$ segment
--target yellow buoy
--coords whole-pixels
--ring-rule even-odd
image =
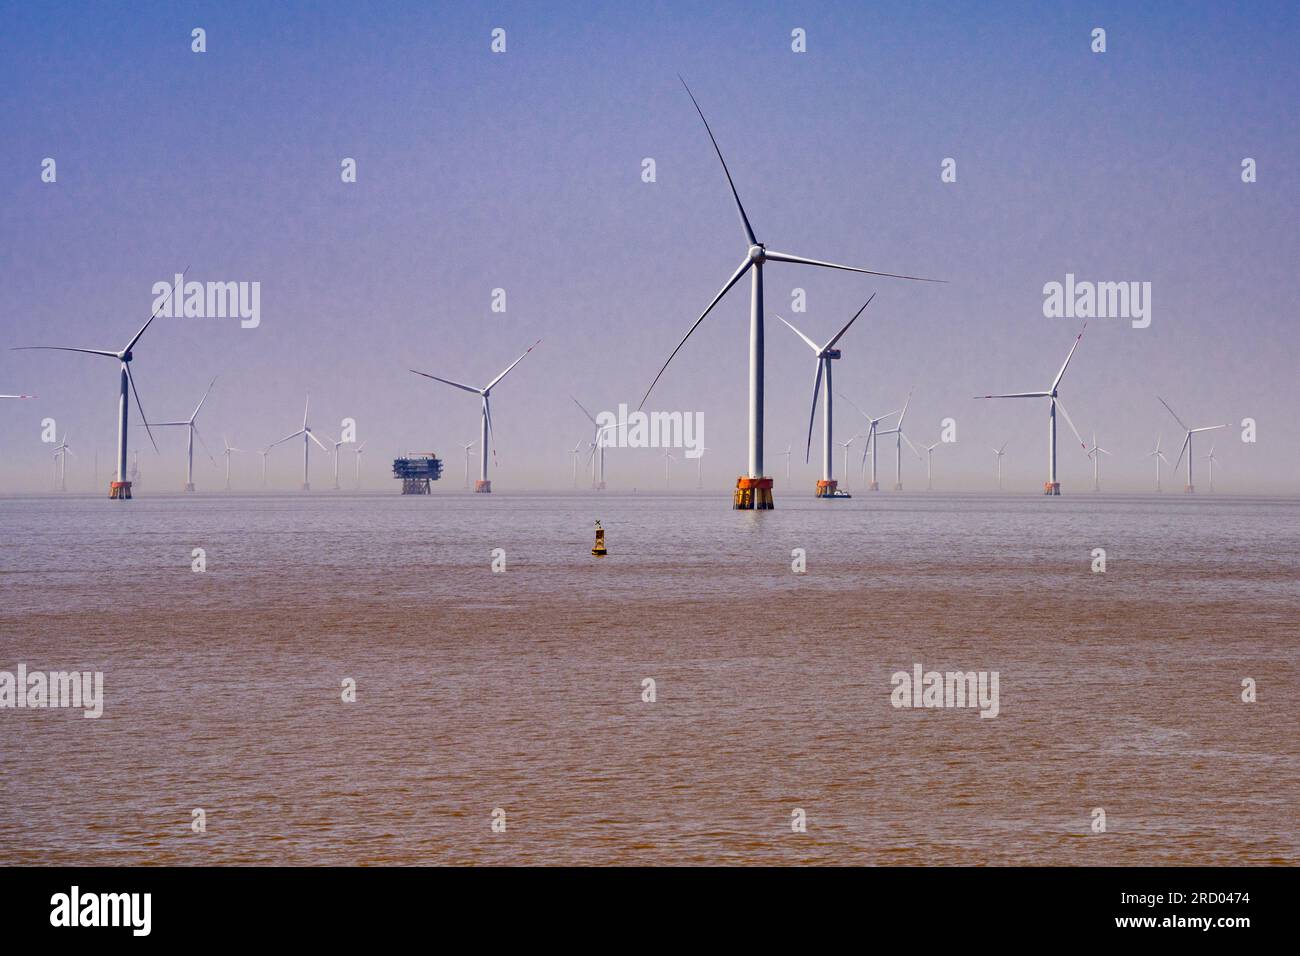
[[[605,546],[604,531],[598,519],[596,522],[595,542],[591,552],[593,556],[606,556],[607,552]]]

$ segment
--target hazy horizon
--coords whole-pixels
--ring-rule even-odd
[[[938,440],[941,420],[956,419],[958,441],[934,452],[935,491],[990,492],[996,447],[1006,441],[1005,488],[1038,492],[1046,473],[1046,402],[975,402],[973,395],[1047,388],[1083,322],[1043,316],[1043,284],[1054,281],[1151,282],[1151,327],[1094,317],[1060,390],[1075,425],[1114,454],[1101,462],[1104,491],[1152,491],[1155,437],[1173,464],[1183,436],[1157,394],[1191,425],[1234,424],[1195,444],[1198,492],[1209,490],[1204,454],[1216,444],[1216,492],[1295,495],[1298,454],[1295,291],[1300,12],[1287,3],[1136,10],[1112,3],[1051,11],[1029,4],[957,10],[936,3],[870,11],[851,4],[746,4],[714,8],[494,5],[490,11],[403,3],[369,10],[289,4],[267,9],[56,4],[0,11],[0,162],[6,187],[6,227],[0,235],[0,393],[35,393],[37,400],[0,402],[0,473],[6,493],[50,490],[52,447],[39,439],[45,417],[70,436],[69,489],[105,493],[116,440],[117,366],[103,357],[8,350],[26,344],[120,349],[150,315],[153,285],[188,266],[192,281],[260,282],[260,325],[242,329],[237,318],[159,318],[136,349],[133,371],[150,421],[186,418],[213,376],[220,376],[198,423],[218,466],[195,447],[199,491],[222,489],[221,440],[254,451],[299,428],[307,391],[322,440],[351,416],[365,445],[364,488],[398,490],[388,473],[394,453],[436,451],[447,463],[440,491],[461,487],[464,443],[479,438],[478,399],[408,372],[412,368],[482,386],[538,338],[543,341],[493,393],[495,491],[568,490],[574,445],[592,432],[570,395],[595,412],[637,402],[672,349],[746,251],[723,175],[677,74],[685,76],[712,125],[758,237],[772,248],[868,268],[942,278],[935,286],[787,265],[767,266],[766,469],[782,495],[811,495],[820,457],[820,408],[808,466],[803,461],[814,361],[775,314],[823,342],[875,291],[877,299],[841,342],[834,387],[872,413],[893,410],[915,386],[905,430],[918,447]],[[646,409],[704,413],[705,486],[725,495],[744,468],[748,281],[733,289],[672,362]],[[158,432],[160,457],[135,427],[144,494],[179,491],[184,479],[184,430]],[[662,491],[664,463],[657,450],[609,450],[610,490]],[[1062,421],[1058,449],[1064,493],[1091,491],[1093,468]],[[286,491],[300,480],[301,447],[288,442],[269,457],[269,484]],[[259,458],[235,457],[235,490],[258,490]],[[864,431],[860,416],[836,397],[836,439]],[[926,468],[904,449],[905,489],[923,491]],[[312,446],[313,487],[333,484],[328,456]],[[695,462],[677,463],[673,491],[695,488]],[[861,438],[850,451],[849,489],[860,491]],[[894,452],[882,439],[881,488],[892,486]],[[1107,53],[1089,52],[1090,30],[1107,29]],[[489,51],[492,28],[507,30],[507,53]],[[207,53],[190,52],[192,28],[206,29]],[[344,157],[357,159],[357,183],[339,180]],[[1257,160],[1258,182],[1242,183],[1242,158]],[[807,53],[790,51],[794,27],[807,30]],[[944,158],[957,159],[957,182],[940,182]],[[57,182],[41,182],[43,158],[57,160]],[[807,312],[791,312],[793,288],[806,289]],[[1257,421],[1257,443],[1239,440],[1246,417]],[[655,158],[657,182],[642,182],[642,158]],[[344,451],[341,484],[352,487],[353,455]],[[1163,471],[1165,493],[1181,491],[1182,475]],[[506,313],[490,310],[495,288],[506,289]],[[795,447],[791,484],[785,477],[785,447]]]

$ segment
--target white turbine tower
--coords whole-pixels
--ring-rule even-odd
[[[67,440],[67,434],[65,430],[63,440],[54,448],[54,457],[58,465],[58,480],[61,492],[66,492],[66,458],[71,452],[71,448]]]
[[[895,410],[881,416],[875,417],[869,415],[865,412],[843,393],[839,394],[867,421],[869,426],[864,445],[862,464],[864,470],[868,454],[872,460],[870,480],[867,490],[878,491],[877,470],[877,439],[880,424],[893,415],[897,414],[902,410]]]
[[[1002,461],[1007,443],[1005,441],[1001,448],[996,448],[992,450],[996,457],[996,472],[997,486],[999,491],[1003,490],[1002,473]]]
[[[932,456],[933,452],[942,442],[936,442],[925,447],[926,454],[927,476],[927,491],[932,491]]]
[[[1087,448],[1059,398],[1058,387],[1079,344],[1086,326],[1086,321],[1048,391],[975,396],[982,399],[1002,398],[1049,398],[1049,465],[1048,480],[1044,486],[1044,495],[1060,495],[1060,484],[1057,478],[1057,431],[1056,414],[1058,406],[1083,449]]]
[[[169,289],[168,295],[152,314],[150,318],[120,351],[116,351],[54,346],[20,347],[13,350],[58,350],[103,356],[115,359],[119,362],[119,396],[117,462],[116,479],[110,483],[110,499],[130,500],[132,483],[127,476],[128,433],[129,429],[129,403],[128,390],[135,395],[136,404],[150,440],[157,453],[157,446],[142,409],[137,389],[132,376],[130,364],[134,357],[133,350],[145,332],[170,300],[172,293]]]
[[[786,451],[782,453],[786,459],[786,474],[787,484],[790,480],[790,460],[792,452],[792,445],[788,444]]]
[[[195,489],[193,478],[193,462],[194,438],[198,434],[196,419],[216,380],[215,376],[189,419],[180,421],[161,422],[151,423],[158,427],[187,427],[187,462],[185,492],[193,493]],[[200,435],[199,440],[210,459],[215,463]]]
[[[580,450],[583,443],[580,439],[569,453],[572,457],[573,474],[572,475],[572,485],[573,489],[577,489],[577,471],[580,454]]]
[[[461,446],[465,454],[465,467],[463,488],[468,491],[469,485],[470,450],[477,444],[477,441],[472,441]]]
[[[267,446],[259,452],[261,459],[261,485],[264,489],[267,483],[266,470],[267,457],[272,446]]]
[[[848,491],[848,454],[850,446],[862,435],[856,434],[846,441],[836,441],[843,449],[843,471],[845,487],[844,491]]]
[[[1187,455],[1187,465],[1185,493],[1194,493],[1192,454],[1192,436],[1196,433],[1215,430],[1230,427],[1226,424],[1192,428],[1188,427],[1173,411],[1171,407],[1162,398],[1156,396],[1185,431],[1185,437],[1178,459],[1173,466],[1175,471],[1182,460],[1183,454]]]
[[[593,453],[595,457],[593,464],[593,487],[597,490],[604,490],[606,486],[605,455],[606,444],[601,433],[606,429],[602,429],[593,415],[572,395],[571,399],[589,420],[592,424],[595,431],[592,442]]]
[[[245,450],[231,446],[228,441],[227,436],[223,433],[222,437],[223,441],[223,454],[225,461],[225,489],[227,492],[231,490],[231,455],[234,453],[244,453]]]
[[[1094,492],[1100,492],[1099,473],[1099,462],[1101,454],[1105,454],[1110,455],[1111,453],[1097,444],[1095,430],[1092,435],[1092,447],[1088,449],[1088,456],[1093,459],[1094,471]]]
[[[821,347],[780,315],[775,316],[805,342],[813,352],[817,362],[807,438],[805,462],[809,462],[813,427],[816,416],[818,396],[825,378],[825,391],[823,396],[823,435],[822,476],[816,485],[815,497],[836,497],[837,485],[833,475],[833,412],[832,361],[841,358],[841,351],[834,347],[874,298],[874,293],[837,334]]]
[[[1214,478],[1213,473],[1214,465],[1217,460],[1214,454],[1215,446],[1213,443],[1206,458],[1209,468],[1209,493],[1214,494]]]
[[[652,382],[641,402],[642,408],[661,375],[689,337],[724,296],[747,272],[751,273],[751,296],[749,350],[748,429],[748,453],[747,472],[738,479],[732,507],[739,509],[769,509],[773,507],[771,478],[764,474],[763,447],[764,387],[764,332],[763,267],[766,262],[781,262],[816,266],[884,277],[923,281],[935,281],[838,264],[770,250],[757,240],[716,140],[695,98],[687,86],[687,91],[704,125],[721,164],[735,202],[747,246],[744,260],[688,330]]]
[[[303,424],[301,429],[273,443],[269,448],[301,436],[303,440],[303,477],[301,491],[310,491],[309,472],[309,452],[310,446],[309,442],[314,441],[324,451],[328,452],[328,448],[314,435],[308,423],[308,417],[310,397],[308,392],[304,408]]]
[[[347,440],[342,439],[332,442],[333,466],[334,477],[333,490],[340,490],[339,475],[339,449],[342,444],[350,443]]]
[[[1155,449],[1146,456],[1155,458],[1156,479],[1156,493],[1162,492],[1161,482],[1160,463],[1163,461],[1168,464],[1166,456],[1162,453],[1160,448],[1162,437],[1158,435]]]
[[[361,463],[361,455],[367,442],[363,441],[354,449],[355,469],[355,488],[359,491],[361,487],[361,473],[360,469]]]
[[[462,384],[427,373],[409,369],[414,373],[480,396],[482,411],[480,459],[480,477],[475,484],[475,493],[491,493],[491,485],[488,475],[488,460],[489,446],[495,453],[494,438],[492,431],[490,408],[490,392],[542,340],[539,339],[485,387],[478,388]]]
[[[664,454],[665,470],[666,488],[671,489],[671,465],[675,458],[667,448],[664,448]]]
[[[710,450],[712,450],[705,446],[701,446],[699,455],[697,458],[697,490],[702,490],[702,465],[704,453]]]
[[[878,431],[876,436],[892,434],[896,436],[896,479],[894,487],[894,491],[901,491],[903,487],[901,480],[901,447],[905,441],[919,462],[921,455],[903,432],[902,427],[912,393],[909,389],[909,393],[899,413],[899,418],[894,428],[883,432]],[[873,482],[875,477],[874,471],[875,461],[873,452]]]

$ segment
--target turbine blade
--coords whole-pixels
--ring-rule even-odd
[[[874,298],[875,294],[874,292],[866,302],[841,330],[835,337],[830,340],[825,347],[826,350],[832,349],[835,345],[867,307]]]
[[[197,418],[197,416],[213,387],[217,378],[215,375],[207,390],[195,409],[190,420],[192,421]]]
[[[193,430],[195,435],[199,438],[200,444],[212,463],[215,465],[215,458],[213,457],[196,425],[191,422],[191,427]]]
[[[489,401],[487,395],[483,394],[482,401],[483,413],[487,421],[489,446],[492,454],[494,463],[497,461],[496,448]]]
[[[904,442],[908,445],[918,460],[922,460],[922,456],[915,446],[906,435],[900,433],[900,436]]]
[[[845,401],[854,409],[858,411],[862,416],[870,422],[871,418],[844,393],[840,391],[839,396]]]
[[[1050,397],[1051,392],[1028,392],[1024,393],[1012,393],[975,396],[976,399],[1013,398],[1033,398]]]
[[[481,394],[481,390],[477,388],[468,386],[427,373],[412,369],[408,369],[413,373],[419,375],[447,384],[453,387],[477,394]]]
[[[815,377],[807,440],[805,462],[808,463],[810,459],[811,440],[816,412],[817,399],[819,394],[822,380],[824,359],[819,358],[817,362],[817,369]]]
[[[1083,335],[1086,328],[1087,322],[1085,321],[1084,325],[1071,348],[1066,358],[1051,387],[1050,391],[1055,392],[1059,384],[1062,379],[1074,353],[1081,341]]]
[[[274,442],[267,446],[267,450],[277,445],[298,437],[304,433],[304,430],[300,429],[300,430]]]
[[[310,393],[308,392],[305,400],[303,424],[303,431],[307,431],[308,421],[308,415],[310,399]]]
[[[1186,431],[1191,431],[1180,418],[1176,414],[1168,404],[1161,397],[1157,395],[1158,400],[1162,403],[1182,428]]]
[[[1183,455],[1186,451],[1190,442],[1191,432],[1189,431],[1186,436],[1177,460],[1174,466],[1174,470],[1176,471],[1181,461]]]
[[[580,409],[592,423],[593,425],[598,426],[596,419],[591,414],[575,397],[571,396],[571,399]]]
[[[522,361],[525,356],[535,348],[537,344],[540,344],[541,339],[539,339],[485,387],[483,392],[488,392],[497,384],[516,366]]]
[[[747,257],[740,266],[686,333],[661,368],[650,385],[638,406],[638,411],[642,408],[659,379],[677,353],[682,347],[690,336],[719,301],[749,269],[753,262]]]
[[[751,246],[756,245],[757,241],[740,199],[728,168],[723,157],[717,142],[698,103],[686,82],[679,73],[679,78],[692,101],[706,129],[723,169],[734,198],[746,237]]]
[[[55,350],[75,352],[119,358],[118,353],[104,350],[100,350],[66,347],[34,346],[36,347],[14,347],[10,350]],[[22,397],[20,396],[7,396],[10,397]]]
[[[1228,423],[1222,425],[1218,425],[1202,427],[1188,430],[1194,433],[1216,430],[1229,427]]]
[[[909,392],[904,404],[900,410],[899,419],[896,425],[896,430],[901,431],[901,427],[906,414],[907,409],[914,390],[914,386]]]
[[[805,342],[816,354],[820,355],[822,349],[812,340],[779,314],[772,313]]]
[[[1056,407],[1061,411],[1075,436],[1080,444],[1081,448],[1087,449],[1087,445],[1082,439],[1078,431],[1061,401],[1058,396],[1055,400]]]
[[[328,453],[331,450],[315,436],[313,432],[307,431],[306,435],[320,447],[324,451]]]
[[[137,410],[149,436],[156,453],[158,452],[158,448],[139,398],[138,392],[129,363],[125,362],[123,364],[126,370],[129,384],[136,400]]]
[[[170,302],[175,290],[174,283],[169,289],[167,296],[154,312],[149,319],[140,329],[123,350],[124,353],[129,353],[137,343],[147,329],[161,312],[164,306]],[[183,284],[184,277],[188,270],[189,266],[187,265],[181,274]]]
[[[877,276],[915,281],[942,283],[947,281],[906,275],[882,272],[803,257],[797,255],[766,250],[765,255],[766,259],[774,261],[817,266]]]

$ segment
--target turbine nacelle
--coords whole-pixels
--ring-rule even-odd
[[[747,255],[750,262],[756,265],[762,265],[766,260],[767,256],[765,246],[760,243],[755,243],[749,246]]]

